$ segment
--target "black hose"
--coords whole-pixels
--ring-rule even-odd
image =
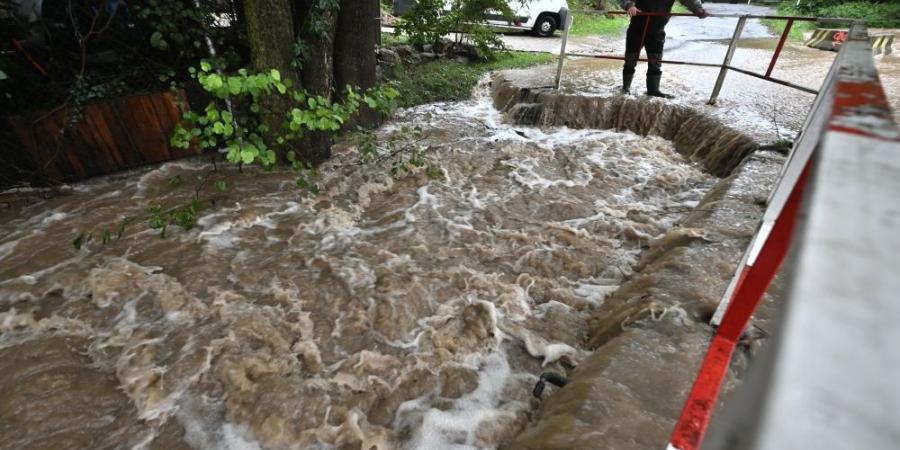
[[[553,372],[544,372],[539,378],[539,380],[536,384],[532,392],[533,396],[537,398],[541,398],[545,386],[548,382],[558,387],[562,387],[568,384],[568,378]]]

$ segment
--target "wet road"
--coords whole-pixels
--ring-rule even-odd
[[[791,139],[798,131],[813,100],[813,95],[734,72],[728,74],[716,108],[706,105],[719,72],[716,68],[693,67],[669,64],[664,67],[663,88],[678,96],[677,102],[702,109],[739,127],[763,140]],[[671,60],[721,64],[738,18],[714,18],[674,17],[666,27],[667,37],[665,58]],[[771,76],[814,89],[820,87],[837,53],[808,48],[797,42],[789,42],[784,49]],[[601,95],[614,95],[621,84],[621,62],[595,59],[569,59],[563,75],[564,87],[570,91]],[[732,62],[735,67],[762,73],[766,71],[778,40],[758,19],[749,19]],[[624,33],[618,37],[581,36],[570,38],[567,53],[620,56],[624,45]],[[876,65],[896,118],[900,118],[900,51],[892,55],[876,57]],[[536,38],[523,35],[504,36],[507,46],[515,50],[559,52],[560,38]],[[773,14],[772,8],[744,5],[710,3],[705,6],[712,14]],[[640,63],[634,91],[643,93],[642,73],[646,64]],[[535,75],[552,79],[552,68],[547,68]]]

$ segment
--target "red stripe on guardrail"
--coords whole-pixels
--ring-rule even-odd
[[[671,446],[681,450],[699,450],[706,432],[734,351],[755,310],[787,255],[810,169],[809,162],[794,186],[786,203],[759,255],[755,264],[744,268],[746,275],[736,289],[732,300],[712,341],[671,438]]]

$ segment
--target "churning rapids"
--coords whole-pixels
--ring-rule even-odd
[[[402,133],[400,126],[421,126],[425,159],[443,173],[429,178],[424,170],[393,177],[387,169],[350,165],[357,150],[351,145],[340,146],[320,175],[321,194],[315,197],[294,187],[294,174],[218,169],[231,188],[223,194],[207,185],[200,196],[217,198],[192,231],[171,228],[164,239],[142,222],[127,226],[122,238],[105,245],[99,239],[105,226],[114,229],[123,217],[144,217],[147,206],[184,204],[195,192],[189,181],[173,187],[173,176],[188,181],[212,168],[203,161],[168,163],[156,169],[74,185],[71,194],[1,214],[0,230],[0,448],[60,448],[395,449],[496,448],[521,431],[539,402],[530,392],[542,371],[567,372],[586,355],[587,319],[629,274],[641,251],[697,203],[716,180],[688,162],[665,139],[610,131],[533,128],[504,124],[482,85],[469,102],[428,105],[404,111],[378,134]],[[71,242],[80,231],[91,231],[94,238],[77,251]]]

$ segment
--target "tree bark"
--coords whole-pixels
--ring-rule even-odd
[[[293,11],[296,29],[300,38],[308,50],[307,58],[302,62],[301,73],[302,85],[309,93],[332,99],[334,87],[334,40],[338,15],[338,11],[318,6],[319,0],[294,0]],[[328,159],[331,155],[331,147],[333,143],[332,132],[308,132],[299,144],[299,153],[304,160],[313,164],[318,164]]]
[[[347,85],[363,90],[374,87],[377,83],[376,74],[376,56],[375,49],[380,33],[380,11],[379,0],[341,0],[334,46],[334,76],[335,90],[341,97]],[[371,126],[377,124],[381,115],[364,105],[354,124]]]
[[[275,68],[281,73],[282,79],[291,80],[295,85],[299,79],[293,65],[294,55],[294,26],[292,18],[290,0],[243,0],[247,31],[251,52],[251,59],[254,69],[260,72],[266,72]],[[275,94],[261,97],[261,122],[276,132],[283,129],[283,125],[291,108],[291,101],[285,96]],[[279,154],[281,162],[285,160],[284,155],[286,148],[273,146]]]

